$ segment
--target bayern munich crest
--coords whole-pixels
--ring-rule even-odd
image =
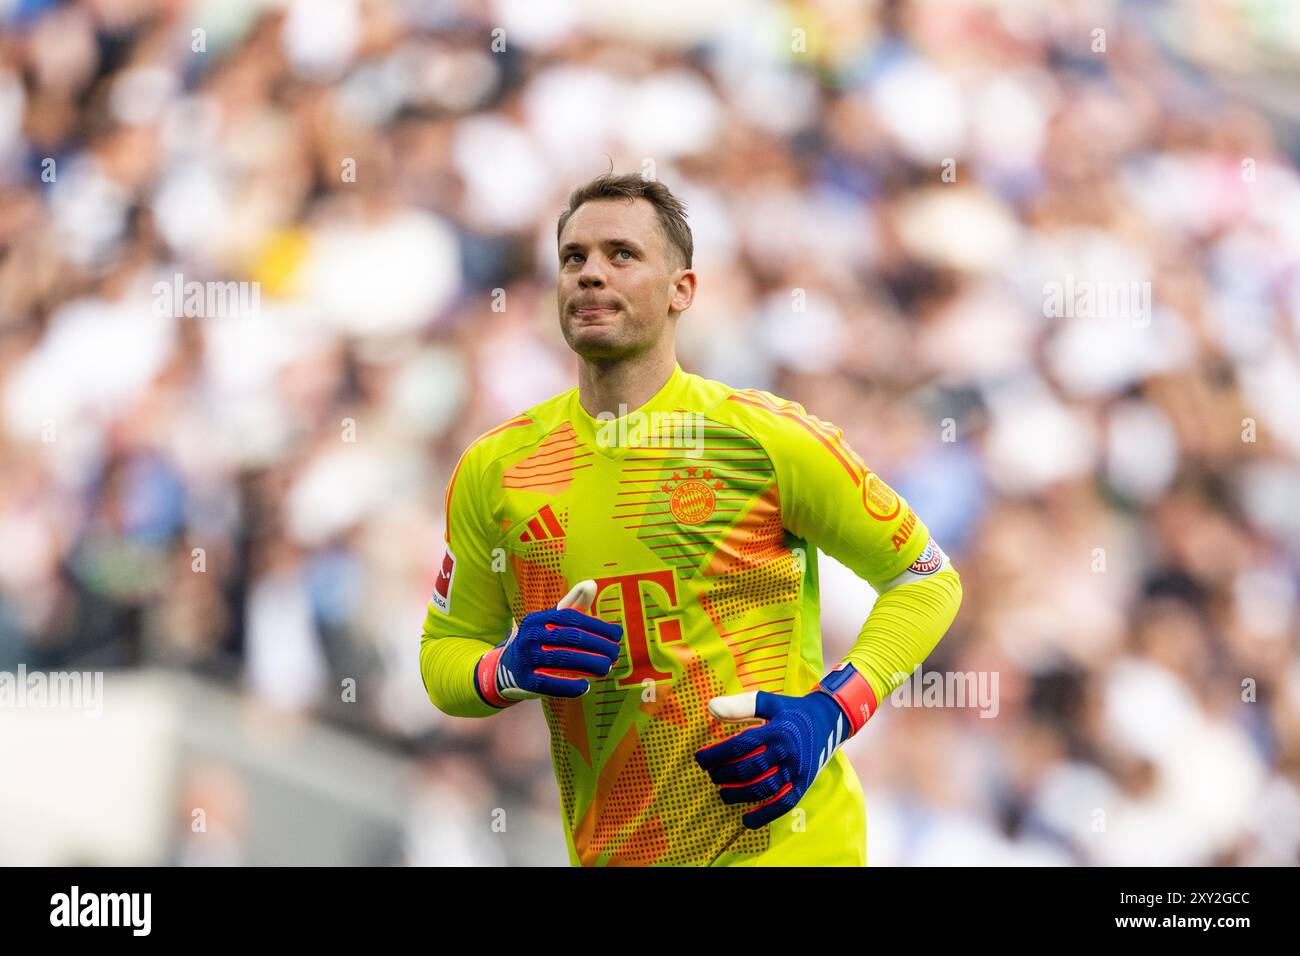
[[[669,510],[679,523],[691,525],[700,524],[710,519],[716,510],[717,498],[716,492],[724,489],[724,482],[715,479],[710,469],[686,468],[686,478],[679,472],[673,472],[672,481],[661,484],[661,490],[669,496]]]
[[[926,544],[924,549],[908,570],[915,574],[926,575],[936,572],[941,566],[945,556],[941,549],[931,540]]]

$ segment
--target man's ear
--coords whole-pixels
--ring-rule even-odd
[[[680,270],[674,282],[674,290],[669,310],[679,313],[683,312],[690,308],[693,301],[697,286],[697,280],[695,272],[689,269]]]

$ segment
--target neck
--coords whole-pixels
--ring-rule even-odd
[[[585,411],[594,418],[607,411],[617,417],[639,408],[661,390],[673,373],[676,362],[675,351],[670,349],[663,352],[651,351],[632,358],[608,362],[580,359],[579,368],[579,401]]]

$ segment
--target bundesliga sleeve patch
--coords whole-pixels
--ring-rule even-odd
[[[945,556],[944,552],[930,539],[921,553],[908,569],[910,572],[921,575],[927,575],[935,573],[942,566]]]
[[[450,615],[450,601],[456,563],[454,555],[448,548],[444,557],[444,561],[436,579],[432,596],[432,602],[439,611],[446,615]]]

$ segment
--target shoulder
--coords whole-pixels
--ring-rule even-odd
[[[475,481],[490,469],[492,465],[540,442],[560,423],[566,419],[570,399],[576,388],[554,396],[525,410],[479,435],[466,446],[456,464],[448,486],[448,498],[453,486],[468,475]]]
[[[543,439],[553,430],[567,420],[569,404],[576,388],[551,397],[527,409],[476,437],[466,448],[463,458],[471,458],[484,464],[497,460]]]
[[[737,425],[742,421],[754,421],[761,422],[785,410],[796,410],[801,414],[808,414],[803,407],[760,389],[738,387],[687,372],[683,398],[683,407],[715,418],[733,420]]]
[[[780,418],[791,422],[797,416],[817,421],[802,405],[761,389],[739,387],[686,372],[686,395],[691,409],[701,412],[764,421]]]
[[[713,382],[721,391],[719,399],[711,409],[711,415],[756,433],[756,437],[823,443],[827,440],[843,441],[843,432],[838,427],[813,415],[801,404],[765,390],[753,388],[736,388]]]
[[[777,466],[803,472],[825,470],[827,474],[845,474],[857,485],[869,470],[847,442],[841,428],[812,414],[801,404],[761,389],[742,389],[730,388],[722,401],[715,406],[709,417],[744,431],[761,444]]]

